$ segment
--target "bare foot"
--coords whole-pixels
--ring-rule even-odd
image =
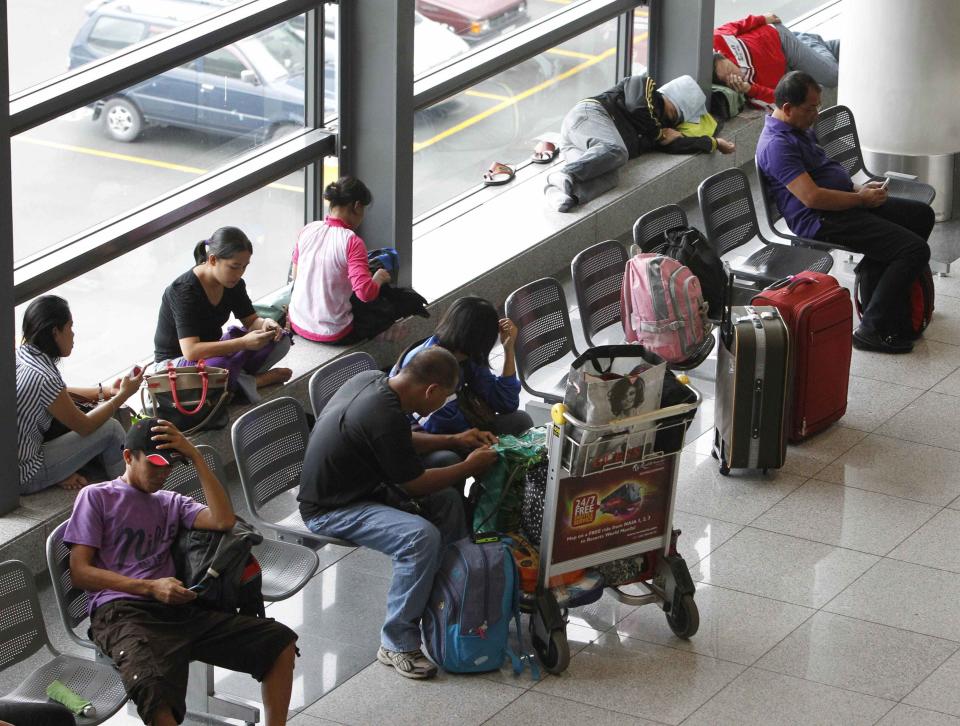
[[[57,484],[65,490],[78,490],[90,483],[85,477],[78,473],[74,473],[62,481]]]
[[[292,376],[292,370],[287,368],[275,368],[263,373],[257,374],[255,378],[257,387],[267,386],[284,383],[290,380]]]
[[[724,154],[732,154],[735,150],[735,144],[722,138],[717,137],[716,141],[717,141],[718,150]]]

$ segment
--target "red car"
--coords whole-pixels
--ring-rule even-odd
[[[448,25],[454,32],[471,42],[479,42],[526,23],[528,19],[526,0],[417,0],[416,7],[419,12],[434,21]]]

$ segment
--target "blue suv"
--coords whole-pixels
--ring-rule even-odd
[[[93,114],[110,138],[124,142],[136,141],[147,124],[177,126],[228,135],[252,134],[272,138],[304,123],[304,73],[305,47],[302,33],[288,23],[282,24],[222,48],[192,62],[159,75],[97,103]],[[93,7],[89,17],[76,36],[70,50],[70,69],[76,68],[211,12],[210,6],[186,0],[113,0]],[[325,75],[326,95],[333,95],[333,69],[328,64]]]

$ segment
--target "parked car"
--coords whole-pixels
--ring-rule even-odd
[[[305,50],[302,20],[299,28],[295,21],[284,23],[220,49],[190,63],[159,75],[96,103],[93,117],[112,140],[134,142],[147,125],[175,126],[228,135],[257,134],[270,139],[304,123],[304,72]],[[213,12],[210,6],[222,6],[231,0],[95,0],[87,6],[89,16],[77,34],[70,49],[70,69],[112,54],[123,48]],[[450,30],[418,15],[415,30],[415,73],[419,73],[465,52],[469,46]],[[326,112],[335,111],[337,98],[335,46],[327,45],[324,72],[324,91]]]
[[[448,26],[456,33],[470,42],[479,43],[501,33],[524,24],[528,21],[526,0],[417,0],[416,5],[417,10],[429,19]]]
[[[304,122],[303,40],[286,24],[281,24],[225,47],[187,64],[158,75],[99,102],[95,108],[94,119],[100,121],[106,134],[117,141],[130,142],[138,138],[147,124],[176,126],[233,135],[255,132],[270,136]],[[205,5],[179,0],[123,0],[100,5],[92,12],[77,34],[70,49],[70,68],[77,67],[211,12]]]

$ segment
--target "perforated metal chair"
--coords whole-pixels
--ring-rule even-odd
[[[857,254],[855,250],[834,242],[830,243],[818,240],[798,236],[789,231],[778,229],[775,224],[782,218],[765,175],[760,169],[759,162],[755,160],[758,182],[768,227],[772,234],[794,245],[827,251],[835,250],[841,250],[850,254]]]
[[[861,172],[870,180],[880,180],[885,177],[873,173],[865,167],[853,112],[847,106],[837,105],[821,111],[814,126],[814,131],[820,144],[831,159],[841,164],[852,177]],[[887,190],[887,195],[932,204],[936,194],[935,188],[923,182],[891,175]]]
[[[303,461],[309,436],[306,415],[298,401],[289,397],[279,397],[268,401],[245,413],[234,423],[231,433],[232,444],[245,500],[255,525],[274,532],[279,540],[297,543],[316,549],[326,544],[335,544],[353,547],[351,542],[312,533],[303,523],[295,497],[303,467]]]
[[[44,648],[54,657],[34,671],[13,691],[4,697],[9,700],[26,702],[49,703],[45,688],[56,678],[91,702],[97,711],[94,717],[76,716],[78,726],[91,726],[102,723],[114,715],[128,699],[119,674],[107,658],[89,659],[59,653],[49,641],[33,576],[24,563],[16,560],[10,560],[0,564],[0,671],[22,661]],[[82,621],[86,616],[86,594],[81,591],[82,599],[76,598]],[[69,627],[74,641],[86,648],[94,649],[93,643],[79,638]],[[56,583],[57,577],[51,572],[51,579]]]
[[[299,592],[311,579],[319,566],[319,560],[314,550],[297,544],[265,538],[260,544],[254,546],[253,553],[262,568],[262,593],[267,602],[284,600]],[[196,469],[191,463],[175,466],[167,480],[164,488],[176,491],[203,504],[207,503]],[[196,447],[201,453],[207,466],[223,482],[223,465],[215,449],[204,444]]]
[[[650,211],[639,217],[633,225],[633,242],[642,253],[662,254],[667,242],[663,234],[668,229],[688,225],[686,214],[680,206],[675,204],[668,204]]]
[[[748,178],[740,168],[733,168],[715,174],[702,181],[698,188],[698,199],[706,230],[707,237],[721,257],[757,238],[764,245],[735,268],[731,265],[735,277],[767,285],[806,270],[828,273],[833,266],[833,258],[827,253],[807,248],[773,243],[763,237],[760,231]]]
[[[622,331],[620,308],[620,294],[628,253],[618,240],[607,240],[591,246],[577,254],[571,262],[571,272],[585,340],[588,346],[594,346],[593,335],[610,326],[616,325]]]
[[[318,417],[326,404],[345,382],[361,372],[371,370],[377,370],[378,366],[374,358],[366,352],[357,351],[337,358],[319,367],[312,375],[309,381],[309,396],[314,417]]]
[[[542,278],[513,291],[505,302],[505,314],[518,328],[515,352],[518,372],[521,384],[525,390],[549,403],[562,402],[566,384],[566,373],[555,383],[544,390],[534,389],[530,383],[531,376],[539,370],[570,355],[578,355],[574,343],[565,295],[559,282],[552,278]]]

